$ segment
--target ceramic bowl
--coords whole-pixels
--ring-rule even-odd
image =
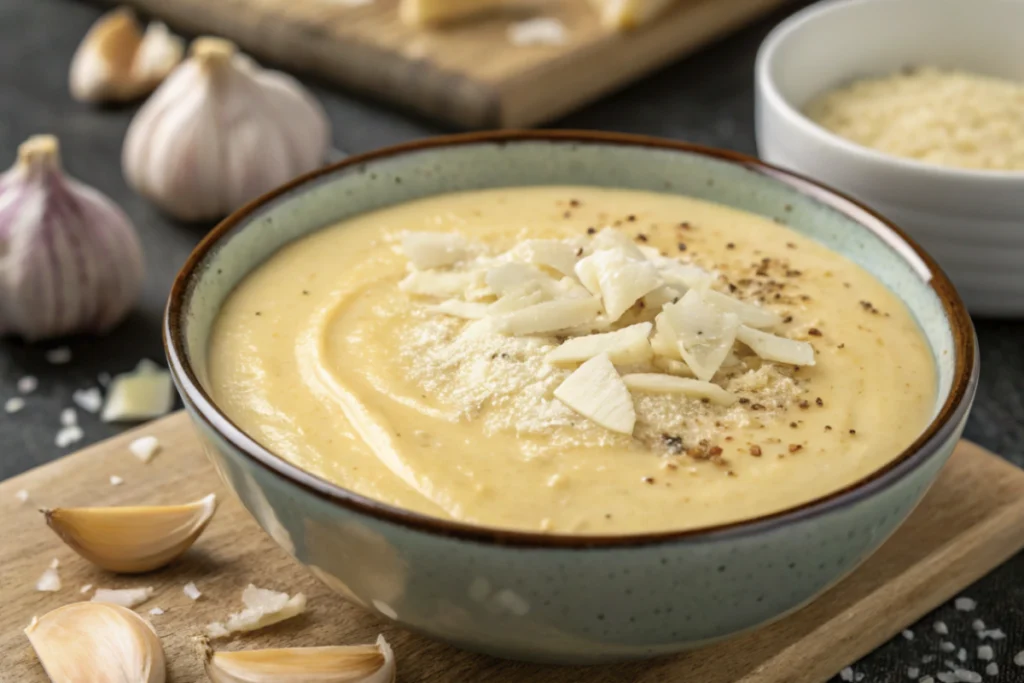
[[[891,156],[850,142],[820,127],[800,112],[812,98],[858,78],[887,75],[910,65],[961,69],[1024,82],[1024,41],[1019,38],[1024,21],[1024,2],[1011,0],[842,0],[817,3],[782,22],[764,41],[756,62],[756,113],[758,150],[763,159],[814,177],[856,197],[900,225],[932,254],[949,274],[972,313],[1004,315],[1024,315],[1024,277],[1020,276],[1024,255],[1024,173],[954,169]]]
[[[308,175],[242,209],[219,225],[196,249],[174,285],[166,317],[165,338],[171,371],[208,454],[223,478],[269,535],[330,586],[383,618],[464,648],[510,658],[567,663],[589,663],[666,654],[703,645],[774,620],[800,607],[846,575],[879,546],[907,516],[934,480],[958,440],[976,387],[977,363],[972,323],[950,283],[926,254],[877,215],[821,186],[740,155],[656,139],[597,133],[507,132],[433,139],[362,155]],[[573,536],[486,528],[432,518],[381,503],[312,476],[260,446],[220,411],[203,384],[208,336],[223,301],[237,283],[284,244],[338,220],[421,197],[458,190],[544,184],[577,184],[686,194],[780,219],[864,266],[901,297],[915,314],[934,354],[940,384],[932,422],[912,446],[880,470],[845,489],[777,514],[703,530],[614,536]]]

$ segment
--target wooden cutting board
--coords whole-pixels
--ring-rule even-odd
[[[204,625],[238,609],[240,592],[249,582],[279,590],[305,592],[309,598],[309,614],[232,642],[230,648],[364,643],[383,632],[395,648],[402,683],[519,683],[608,683],[689,680],[704,683],[792,683],[823,681],[889,638],[1024,547],[1024,472],[969,442],[962,442],[931,493],[897,534],[853,574],[807,608],[767,628],[715,646],[675,657],[596,668],[555,667],[508,662],[463,652],[394,627],[339,599],[272,543],[219,481],[202,453],[185,416],[179,413],[0,483],[0,680],[44,683],[47,679],[22,632],[33,616],[85,597],[78,591],[84,584],[114,588],[154,586],[155,598],[136,609],[143,614],[156,605],[167,612],[151,618],[167,652],[172,683],[204,680],[188,639]],[[65,548],[44,525],[38,506],[161,504],[193,500],[213,491],[223,500],[211,525],[190,552],[169,568],[149,575],[122,578],[95,568]],[[157,435],[164,450],[147,466],[128,453],[127,443],[142,434]],[[35,581],[54,557],[59,559],[63,589],[55,594],[34,592]],[[181,591],[187,581],[195,581],[204,596],[192,603]],[[15,494],[24,488],[31,496],[30,503],[19,503]],[[110,486],[111,474],[124,478],[122,486]]]
[[[442,29],[426,30],[407,27],[397,19],[397,0],[375,0],[366,6],[349,6],[345,0],[101,0],[110,4],[127,4],[166,21],[179,31],[195,34],[210,33],[230,38],[251,54],[285,68],[314,74],[338,85],[362,92],[463,128],[527,127],[550,121],[750,21],[786,0],[677,0],[677,6],[650,25],[624,35],[602,28],[587,0],[517,0],[515,10],[501,11]],[[567,42],[559,46],[512,46],[505,34],[510,23],[536,16],[557,17],[567,28]]]

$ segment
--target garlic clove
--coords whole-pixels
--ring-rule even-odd
[[[51,681],[55,683],[163,683],[166,679],[164,653],[160,641],[150,625],[131,610],[113,604],[82,602],[63,606],[34,621],[24,630]]]
[[[394,683],[396,676],[396,665],[391,647],[381,634],[374,645],[336,646],[257,650],[213,653],[205,641],[201,643],[207,675],[213,683],[379,683]]]
[[[399,7],[399,16],[402,22],[410,26],[423,27],[441,25],[463,20],[481,14],[499,9],[508,4],[506,0],[401,0]]]
[[[206,626],[206,635],[212,638],[226,637],[234,633],[254,631],[297,616],[305,611],[307,597],[301,593],[291,596],[285,593],[259,588],[251,584],[242,592],[243,611],[231,614],[225,622],[214,622]]]
[[[151,367],[147,361],[139,363],[134,371],[117,375],[111,382],[100,418],[105,422],[140,421],[164,415],[172,409],[174,401],[173,383],[169,372],[158,366]]]
[[[186,505],[130,507],[59,508],[43,511],[48,525],[74,550],[84,558],[105,569],[121,573],[140,573],[160,568],[168,564],[185,552],[206,528],[216,509],[216,496],[211,494],[204,498]]]
[[[104,15],[92,26],[73,56],[69,76],[69,84],[72,97],[83,102],[125,102],[140,98],[153,90],[183,58],[184,46],[182,39],[170,33],[164,24],[157,22],[150,23],[144,35],[134,14],[129,8],[120,7]]]
[[[123,173],[131,186],[175,218],[193,221],[216,219],[298,175],[322,165],[330,145],[330,126],[323,108],[299,82],[286,74],[260,68],[227,40],[202,36],[193,42],[190,56],[179,65],[139,110],[129,127],[122,153]]]
[[[139,239],[129,219],[112,201],[100,193],[62,174],[58,140],[52,135],[34,136],[20,146],[15,165],[0,177],[0,205],[7,207],[0,217],[0,335],[15,334],[32,341],[78,333],[102,333],[110,329],[126,315],[140,294],[143,274],[143,259]]]

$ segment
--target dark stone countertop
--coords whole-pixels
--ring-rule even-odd
[[[115,199],[134,220],[144,241],[147,264],[146,289],[138,309],[108,337],[66,340],[74,354],[71,364],[53,367],[44,360],[42,350],[16,341],[0,342],[0,401],[15,394],[15,380],[28,373],[40,377],[40,388],[27,398],[27,408],[15,415],[0,414],[0,480],[66,454],[53,444],[60,410],[70,404],[72,390],[96,385],[97,373],[126,371],[143,358],[163,359],[158,329],[165,298],[173,276],[205,229],[169,221],[126,187],[120,171],[120,148],[133,108],[94,109],[73,102],[67,92],[67,69],[73,50],[101,8],[67,0],[0,0],[0,165],[12,163],[17,145],[31,134],[47,132],[60,136],[66,169]],[[556,123],[555,127],[597,129],[649,134],[754,152],[752,64],[761,39],[789,10],[785,10]],[[979,601],[977,611],[968,616],[946,605],[913,627],[918,636],[911,642],[899,637],[853,666],[868,682],[908,681],[906,668],[919,665],[922,654],[941,654],[931,624],[939,618],[951,626],[951,640],[968,648],[968,664],[980,672],[969,622],[977,616],[1007,632],[1008,639],[994,644],[1001,674],[986,681],[1024,683],[1024,668],[1012,665],[1013,654],[1024,648],[1024,552],[963,593]],[[966,436],[1024,466],[1024,355],[1020,352],[1024,321],[976,320],[982,363],[980,388]],[[337,147],[354,153],[447,131],[428,122],[332,89],[315,87],[332,120]],[[120,429],[79,411],[86,438],[77,447],[109,437]],[[922,666],[923,673],[936,673],[935,664]]]

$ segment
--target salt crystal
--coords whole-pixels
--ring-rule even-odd
[[[92,388],[76,390],[72,395],[72,401],[82,409],[91,413],[98,413],[103,404],[103,396],[98,388],[92,387]]]
[[[58,432],[55,438],[55,444],[60,448],[65,448],[79,441],[84,437],[84,433],[80,427],[76,425],[62,427]]]
[[[996,628],[996,629],[983,630],[978,632],[978,637],[983,640],[987,638],[994,640],[1001,640],[1006,638],[1006,634],[1000,629]]]
[[[153,436],[143,436],[131,442],[128,447],[132,454],[144,463],[149,463],[160,450],[160,444],[157,438]]]
[[[166,612],[165,611],[159,607],[155,607],[149,610],[149,614],[153,616],[158,616],[162,615]]]
[[[940,635],[947,635],[949,632],[947,625],[942,621],[937,621],[933,624],[933,628],[936,633]]]
[[[64,408],[60,414],[60,421],[61,425],[66,427],[76,425],[77,423],[77,412],[72,408]]]
[[[133,589],[122,589],[118,590],[101,588],[97,589],[90,602],[101,602],[115,604],[128,608],[132,608],[147,601],[152,597],[154,590],[151,586]]]
[[[36,390],[38,386],[38,381],[35,376],[27,375],[20,378],[17,382],[17,390],[23,394],[29,394]]]
[[[984,631],[986,626],[984,621],[980,619],[975,619],[972,623],[972,628],[976,631]]]
[[[944,660],[944,665],[952,671],[954,671],[959,668],[959,664],[952,660],[946,659],[948,660]]]
[[[944,652],[953,652],[956,650],[956,646],[952,643],[948,641],[940,641],[940,649]]]
[[[954,603],[955,608],[960,611],[973,611],[977,605],[976,601],[967,597],[960,597],[955,600]]]
[[[855,674],[855,681],[859,683],[861,681],[866,677],[866,674],[862,672],[859,672]]]
[[[116,475],[111,475],[109,479],[111,486],[119,486],[123,484],[125,480],[121,477]]]
[[[187,597],[194,601],[198,600],[202,595],[194,582],[189,582],[183,587],[183,591]]]
[[[57,569],[51,566],[45,570],[38,580],[36,586],[36,590],[40,592],[55,592],[61,590],[62,584]]]
[[[539,17],[515,23],[509,26],[507,32],[507,37],[510,43],[517,46],[544,45],[563,45],[566,40],[566,32],[565,25],[557,19],[544,17]]]
[[[922,663],[929,663],[933,662],[936,658],[936,656],[932,654],[926,654],[921,657]]]
[[[997,676],[999,672],[999,668],[998,664],[994,662],[991,662],[986,666],[985,673],[990,676]]]
[[[941,672],[936,675],[938,680],[942,683],[957,683],[958,679],[954,673],[946,672]]]
[[[957,654],[957,657],[960,662],[965,662],[967,658],[967,654],[965,649],[964,648],[960,648]]]
[[[26,489],[22,489],[16,492],[15,497],[20,503],[26,503],[29,499],[29,493]]]
[[[85,584],[87,585],[82,586],[80,590],[80,593],[85,594],[89,593],[92,590],[93,586],[92,584]]]
[[[902,636],[907,640],[913,640],[914,638],[914,632],[908,629],[902,631]]]
[[[55,365],[67,364],[71,360],[72,356],[70,349],[65,346],[64,346],[49,350],[45,353],[45,357],[48,362]]]
[[[957,681],[964,683],[981,683],[983,679],[981,675],[973,671],[961,669],[957,669],[954,673]]]
[[[854,673],[851,667],[846,667],[840,671],[839,675],[842,680],[849,682],[854,680]]]
[[[5,402],[4,407],[5,412],[9,414],[17,413],[25,407],[25,400],[20,397],[11,397]]]
[[[919,677],[920,671],[918,667],[909,667],[907,670],[907,677],[911,679],[916,679]]]
[[[992,647],[987,645],[977,647],[977,657],[984,661],[988,661],[993,659],[994,652]]]
[[[1015,655],[1013,659],[1013,663],[1017,666],[1024,667],[1024,649]]]

